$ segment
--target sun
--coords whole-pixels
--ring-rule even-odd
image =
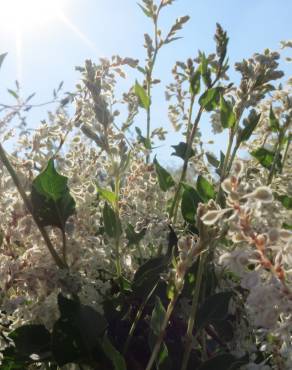
[[[0,27],[13,31],[24,31],[30,29],[36,29],[36,27],[41,27],[46,25],[52,21],[59,18],[60,14],[62,14],[65,0],[0,0]]]

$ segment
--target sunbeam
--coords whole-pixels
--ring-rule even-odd
[[[90,49],[96,53],[98,53],[98,50],[93,42],[84,35],[72,22],[66,16],[63,11],[59,9],[57,13],[57,16],[59,20],[63,23],[79,37]]]

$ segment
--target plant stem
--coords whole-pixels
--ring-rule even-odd
[[[164,320],[162,324],[161,330],[157,339],[149,361],[145,370],[151,370],[157,357],[162,343],[169,320],[175,306],[175,304],[179,296],[179,292],[177,292],[172,299],[169,304],[166,312]]]
[[[120,223],[119,222],[119,203],[120,183],[120,178],[118,173],[115,178],[115,208],[116,224]],[[120,251],[120,237],[118,234],[115,239],[115,245],[116,261],[117,277],[119,278],[121,275],[121,270]]]
[[[271,184],[275,173],[276,167],[276,165],[278,161],[281,149],[280,140],[281,140],[280,136],[279,136],[273,161],[272,166],[270,170],[269,175],[267,181],[267,185],[269,185]]]
[[[288,139],[285,150],[282,162],[281,170],[281,174],[283,169],[284,168],[285,162],[288,156],[288,152],[291,141],[292,140],[288,138]]]
[[[204,110],[205,109],[201,106],[199,110],[194,123],[191,131],[189,135],[189,139],[187,141],[187,145],[184,162],[182,171],[179,182],[177,186],[172,205],[170,210],[169,219],[173,218],[173,222],[175,223],[176,222],[178,206],[179,202],[180,194],[182,183],[185,179],[187,172],[188,164],[192,146],[193,141],[197,132],[199,122],[202,114]]]
[[[127,352],[129,345],[134,333],[138,323],[141,317],[145,307],[147,303],[151,297],[157,287],[158,283],[156,283],[153,288],[150,292],[146,298],[142,303],[131,326],[126,342],[124,346],[123,352],[124,356]]]
[[[198,306],[199,297],[204,269],[205,262],[206,258],[206,254],[202,255],[203,254],[200,255],[199,266],[197,276],[195,289],[193,297],[192,302],[190,317],[189,317],[187,330],[186,337],[186,344],[182,362],[181,370],[185,370],[188,368],[187,367],[192,346],[193,330],[195,322]]]
[[[146,137],[147,143],[150,143],[151,129],[150,124],[151,126],[151,96],[152,76],[153,70],[159,49],[157,33],[158,28],[158,24],[157,24],[159,13],[161,9],[161,5],[160,5],[157,11],[157,13],[154,20],[155,48],[152,59],[150,65],[149,71],[147,73],[147,94],[150,103],[148,108],[147,109],[147,130]],[[150,161],[150,154],[148,153],[146,157],[146,163],[148,164]]]
[[[64,228],[61,229],[62,237],[62,252],[63,260],[65,264],[67,263],[66,258],[67,260],[67,242],[66,233]]]
[[[0,158],[2,162],[8,171],[17,189],[23,200],[26,207],[32,216],[45,242],[49,251],[57,266],[61,269],[69,268],[65,262],[64,263],[57,253],[49,237],[47,232],[38,219],[35,215],[30,201],[26,194],[24,189],[22,186],[20,181],[5,152],[1,144],[0,145]]]

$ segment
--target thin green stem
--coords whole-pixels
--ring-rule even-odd
[[[154,364],[159,352],[165,333],[170,317],[174,309],[177,300],[179,296],[179,292],[177,292],[174,296],[172,300],[170,302],[167,309],[164,320],[162,324],[161,330],[156,341],[155,345],[150,358],[148,362],[147,366],[145,370],[151,370]]]
[[[67,262],[67,242],[66,233],[64,228],[61,229],[62,237],[62,252],[63,260],[66,265]]]
[[[119,175],[116,175],[115,180],[115,210],[116,222],[117,226],[119,222],[119,206],[120,186],[120,179]],[[117,277],[120,278],[122,273],[120,255],[120,237],[118,234],[115,239],[115,245],[116,263]]]
[[[291,141],[292,140],[288,138],[288,139],[284,153],[282,163],[281,170],[281,174],[283,169],[284,168],[285,162],[288,156],[288,152]]]
[[[279,159],[281,148],[280,141],[281,139],[279,135],[278,141],[276,147],[275,153],[273,161],[269,174],[267,181],[267,185],[269,185],[271,184],[276,171],[276,166]]]
[[[201,288],[202,280],[204,269],[206,257],[206,254],[201,254],[200,257],[198,271],[196,278],[196,284],[194,293],[192,301],[191,312],[189,317],[187,330],[186,337],[186,344],[182,362],[181,370],[186,370],[188,365],[189,357],[191,352],[193,335],[193,330],[196,318],[197,311],[198,307],[199,297]]]
[[[57,253],[49,237],[47,232],[38,219],[35,215],[30,201],[24,190],[21,183],[4,150],[4,149],[0,143],[0,158],[2,162],[8,171],[17,189],[23,200],[26,207],[32,216],[45,242],[49,251],[57,266],[61,269],[69,268],[65,262],[64,263]]]
[[[141,305],[131,326],[126,342],[124,346],[123,352],[124,356],[127,352],[129,345],[131,341],[136,328],[141,317],[143,313],[145,307],[147,303],[151,297],[157,287],[158,283],[156,283],[153,288],[148,295]]]
[[[187,145],[184,162],[179,182],[176,189],[172,205],[170,210],[169,219],[173,218],[173,222],[175,223],[176,222],[178,206],[180,198],[180,193],[182,185],[182,182],[185,180],[187,172],[189,160],[193,142],[197,131],[201,116],[204,110],[205,109],[201,106],[199,110],[194,123],[191,131],[189,135],[189,139],[187,141]]]

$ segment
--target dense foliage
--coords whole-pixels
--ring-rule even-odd
[[[180,30],[190,17],[180,17],[164,35],[159,28],[159,16],[174,0],[143,0],[139,7],[153,23],[153,36],[145,34],[146,61],[143,65],[136,59],[116,57],[100,60],[99,65],[87,59],[84,67],[78,67],[82,78],[75,91],[60,98],[62,85],[54,93],[58,108],[34,130],[28,129],[24,119],[26,112],[34,107],[30,97],[22,100],[17,89],[10,92],[16,100],[15,106],[1,105],[2,118],[0,122],[0,331],[1,369],[44,369],[185,370],[238,369],[259,370],[292,368],[292,221],[292,157],[291,153],[292,83],[279,69],[280,53],[266,50],[234,65],[241,76],[239,86],[228,80],[227,33],[217,24],[215,36],[215,53],[208,55],[202,52],[184,62],[178,61],[172,70],[173,82],[166,89],[170,120],[177,131],[181,131],[184,140],[173,146],[173,155],[181,159],[182,167],[175,175],[153,156],[154,143],[165,138],[165,128],[151,128],[152,90],[159,84],[154,67],[161,48],[177,40]],[[225,130],[229,135],[226,152],[221,152],[220,158],[206,151],[200,133],[201,118],[206,114],[215,133]],[[128,78],[132,87],[120,97],[116,95],[119,78]],[[18,140],[3,148],[14,135],[12,124],[19,119]],[[133,68],[141,74],[140,80],[130,81]],[[140,112],[146,119],[145,125],[136,126]],[[292,42],[282,42],[282,48],[291,47]]]

